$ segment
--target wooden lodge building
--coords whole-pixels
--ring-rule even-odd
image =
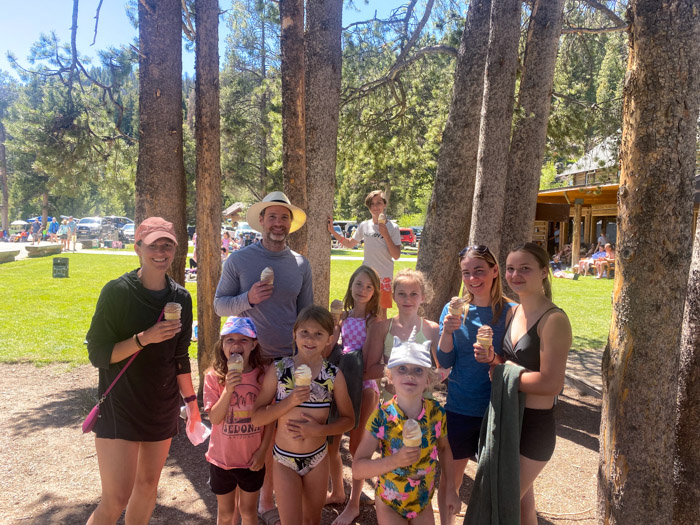
[[[605,233],[608,240],[614,245],[617,237],[617,195],[619,187],[619,174],[617,154],[614,138],[610,137],[593,149],[563,173],[557,176],[557,180],[569,185],[542,191],[538,193],[536,218],[533,231],[533,240],[546,247],[551,254],[563,249],[564,245],[570,243],[574,246],[581,246],[579,250],[572,250],[572,267],[577,264],[584,244],[588,247],[596,244],[601,231]],[[697,224],[698,212],[700,205],[700,175],[696,175],[695,181],[693,227]],[[556,227],[560,230],[556,247],[553,238]]]

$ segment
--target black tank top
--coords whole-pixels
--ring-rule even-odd
[[[504,354],[506,358],[522,366],[531,371],[540,371],[540,339],[537,328],[542,318],[551,310],[559,310],[564,311],[557,307],[552,307],[544,312],[536,322],[517,342],[513,348],[511,336],[511,326],[515,311],[507,325],[503,341],[502,348]],[[519,304],[516,309],[520,306]]]

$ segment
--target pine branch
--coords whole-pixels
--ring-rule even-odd
[[[615,32],[619,32],[626,31],[629,27],[629,23],[621,26],[608,27],[596,28],[586,28],[580,27],[566,28],[562,29],[562,34],[599,34]]]
[[[95,44],[96,40],[98,27],[99,19],[100,12],[103,1],[104,0],[100,0],[96,10],[96,13],[94,18],[96,22],[95,23],[94,35],[92,43],[90,44],[91,46]]]
[[[182,9],[184,17],[183,22],[183,30],[186,36],[190,41],[194,42],[196,35],[195,29],[192,23],[189,10],[186,4],[186,0],[181,0],[182,5]]]
[[[617,14],[602,3],[595,0],[581,0],[591,7],[601,12],[602,13],[617,26],[627,26],[624,20],[620,18]]]
[[[427,46],[417,50],[414,54],[409,57],[395,63],[387,74],[375,80],[356,88],[351,89],[348,97],[343,100],[342,105],[345,105],[353,101],[364,97],[381,87],[393,82],[401,71],[426,56],[437,54],[445,54],[453,57],[457,57],[457,49],[446,45],[438,45],[434,46]]]

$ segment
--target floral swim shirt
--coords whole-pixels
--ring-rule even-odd
[[[437,401],[430,399],[423,399],[423,408],[417,419],[422,432],[422,438],[420,459],[416,464],[406,467],[400,467],[380,476],[375,495],[391,507],[405,519],[413,519],[430,504],[434,492],[436,470],[438,459],[438,439],[447,436],[445,411]],[[379,405],[367,421],[366,430],[379,440],[380,452],[383,458],[393,454],[403,447],[402,429],[407,418],[394,398]]]

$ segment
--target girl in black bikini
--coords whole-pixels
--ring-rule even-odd
[[[554,449],[556,439],[553,409],[555,396],[559,394],[564,384],[566,363],[572,339],[570,323],[566,314],[551,301],[551,278],[548,253],[535,243],[527,243],[513,250],[508,254],[506,266],[506,280],[513,291],[518,294],[521,304],[517,306],[507,327],[503,343],[504,358],[496,355],[493,364],[513,362],[528,369],[520,376],[520,389],[526,396],[520,443],[520,468],[521,524],[526,525],[537,525],[533,486],[534,481],[550,459]],[[475,347],[475,358],[481,362],[489,362],[494,356],[491,349],[485,349],[477,343]]]

